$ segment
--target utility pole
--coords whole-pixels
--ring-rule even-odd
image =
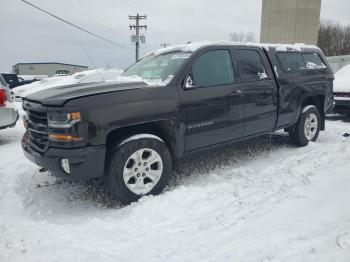
[[[135,24],[131,25],[129,25],[130,29],[131,30],[135,29],[135,35],[132,35],[131,37],[131,41],[134,42],[135,42],[135,53],[136,63],[139,59],[139,52],[140,42],[143,43],[145,43],[145,39],[146,39],[144,35],[140,35],[140,29],[147,29],[147,26],[145,25],[140,25],[140,20],[147,19],[147,17],[146,15],[142,15],[136,14],[138,15],[134,16],[129,15],[129,19],[131,20],[135,20]]]
[[[160,45],[161,48],[167,48],[165,47],[170,46],[170,44],[165,42],[161,44]]]

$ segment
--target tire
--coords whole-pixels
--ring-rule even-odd
[[[126,204],[136,201],[144,195],[155,195],[160,194],[166,185],[172,173],[172,159],[169,150],[164,142],[159,138],[152,135],[136,135],[125,140],[121,143],[114,146],[110,153],[108,167],[104,179],[105,186],[109,193],[115,198]]]
[[[308,105],[302,109],[298,122],[290,129],[289,134],[292,143],[298,146],[307,146],[310,141],[315,142],[319,135],[321,124],[321,117],[319,112],[316,106]]]

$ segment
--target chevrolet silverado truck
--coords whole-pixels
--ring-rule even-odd
[[[26,113],[25,124],[27,131],[22,140],[22,146],[26,157],[55,176],[70,180],[102,178],[108,191],[116,198],[127,203],[135,201],[144,195],[161,193],[172,174],[184,157],[195,152],[263,135],[278,130],[283,130],[289,133],[291,141],[298,146],[305,146],[311,141],[316,141],[320,131],[325,129],[325,114],[333,109],[333,73],[320,49],[314,46],[300,45],[288,45],[238,44],[222,41],[218,42],[191,43],[160,49],[149,54],[129,68],[115,81],[57,87],[32,94],[23,100],[23,107]]]

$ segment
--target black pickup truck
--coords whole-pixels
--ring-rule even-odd
[[[203,42],[170,47],[152,52],[128,69],[116,81],[58,87],[33,94],[24,99],[23,106],[27,116],[25,120],[27,131],[22,140],[22,147],[27,158],[55,175],[69,180],[102,178],[111,194],[123,202],[135,201],[143,195],[161,193],[174,169],[185,155],[205,149],[266,134],[278,130],[284,130],[289,133],[292,142],[299,146],[306,146],[309,141],[316,141],[320,130],[325,130],[325,114],[333,109],[333,74],[323,54],[317,47],[302,45],[250,45],[225,42]]]

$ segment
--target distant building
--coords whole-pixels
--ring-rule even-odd
[[[263,0],[261,24],[261,43],[294,43],[317,44],[317,40],[320,23],[321,0]]]
[[[18,75],[48,75],[49,77],[58,74],[66,74],[70,75],[81,71],[87,70],[88,68],[87,66],[83,66],[79,65],[69,64],[53,62],[48,62],[44,63],[18,63],[12,67],[12,71]]]

